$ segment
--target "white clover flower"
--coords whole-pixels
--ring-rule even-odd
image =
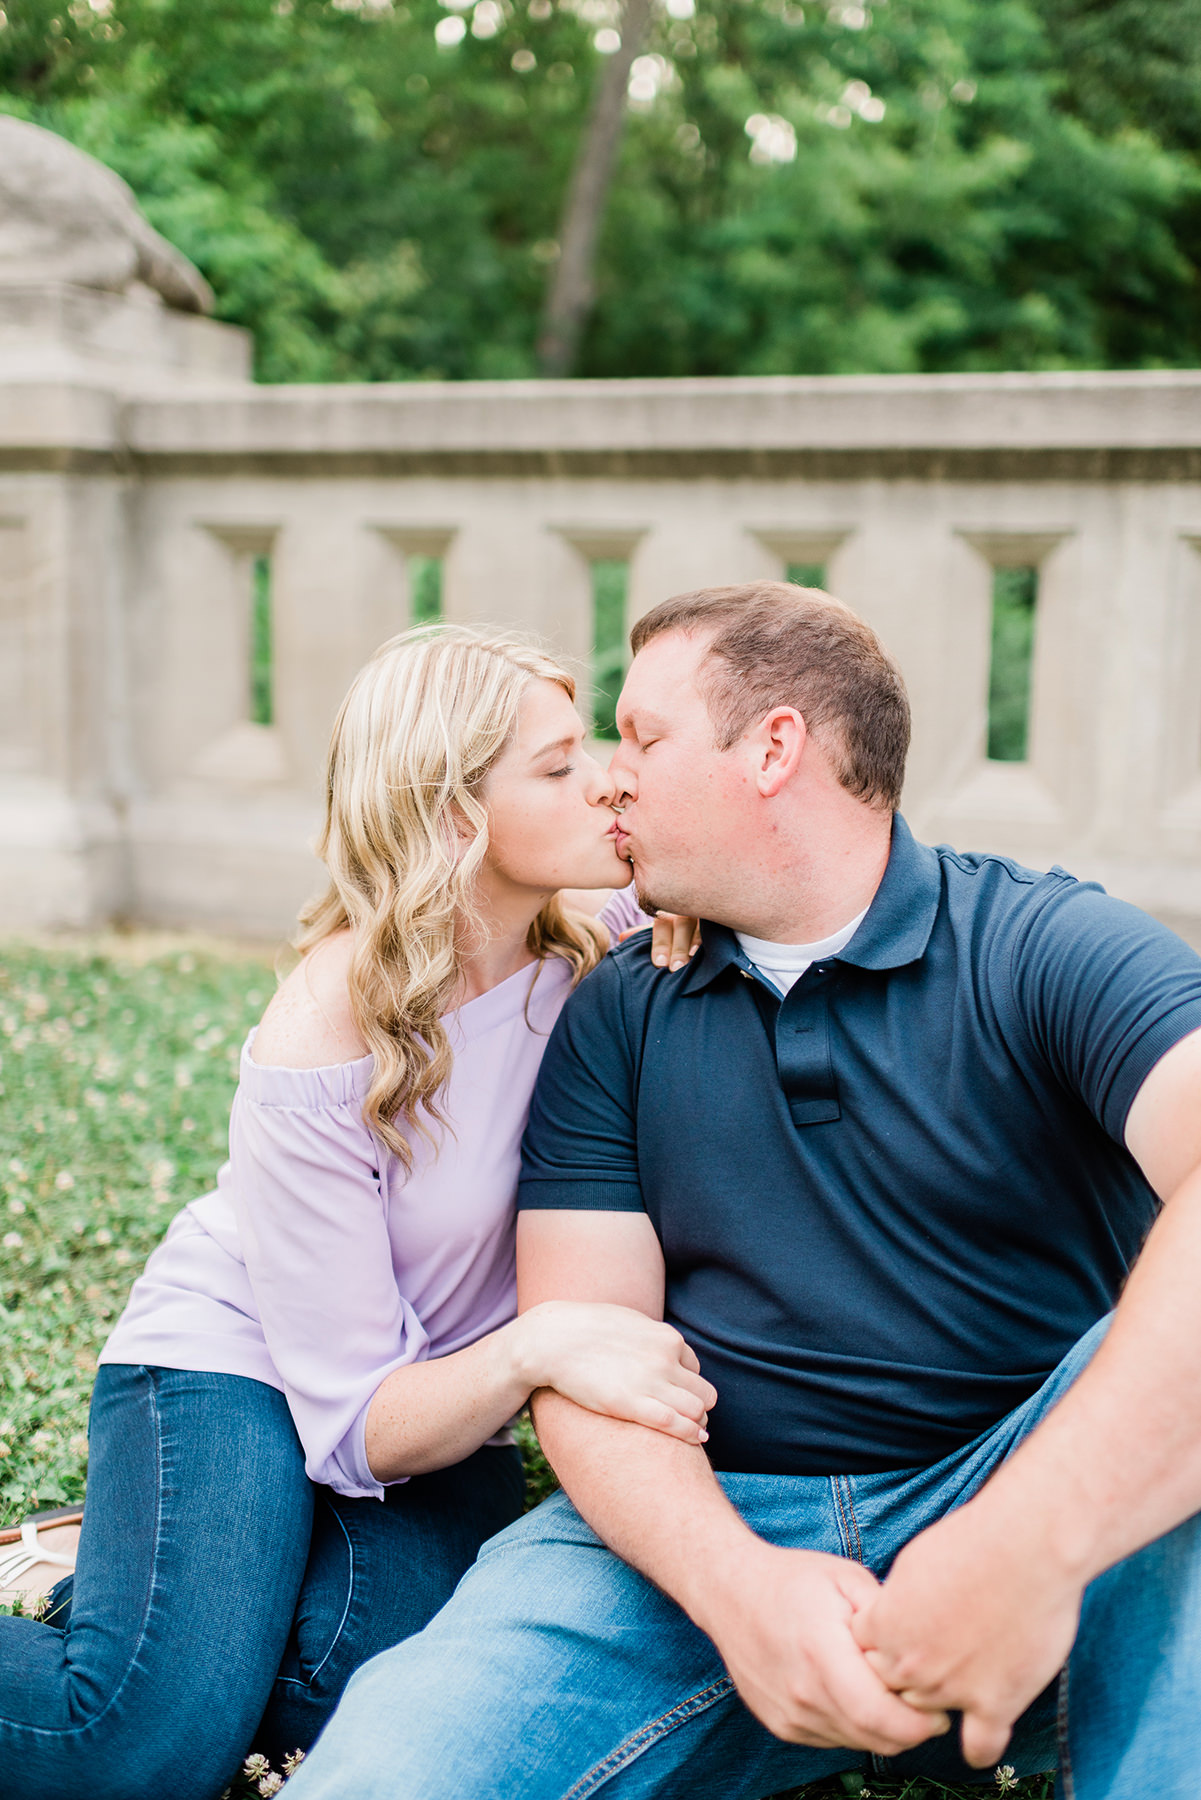
[[[498,34],[505,22],[503,10],[496,0],[479,0],[473,11],[471,29],[472,35],[480,39],[488,39]],[[215,1032],[211,1030],[204,1034],[209,1043],[205,1046],[211,1048]],[[216,1041],[220,1042],[225,1034],[216,1032]],[[198,1048],[201,1040],[197,1040]]]
[[[249,1781],[256,1781],[270,1771],[270,1765],[266,1756],[260,1753],[253,1753],[245,1759],[242,1769],[243,1776]]]
[[[284,1784],[284,1777],[275,1771],[270,1771],[257,1782],[257,1792],[267,1800],[281,1790]]]
[[[759,164],[791,162],[795,160],[797,153],[797,142],[795,129],[790,122],[778,115],[753,114],[746,121],[744,128],[747,136],[751,138],[750,160]]]

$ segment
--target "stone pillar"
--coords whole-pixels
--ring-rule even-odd
[[[0,267],[0,927],[84,927],[138,911],[126,824],[142,783],[135,744],[140,690],[135,621],[129,612],[139,558],[140,488],[124,443],[123,412],[128,396],[171,388],[199,392],[248,386],[250,341],[241,330],[172,312],[149,290],[113,295],[55,280],[5,285]]]

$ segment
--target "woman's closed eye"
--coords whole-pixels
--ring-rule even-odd
[[[562,768],[547,772],[550,779],[559,779],[570,775],[575,772],[575,765],[571,764],[567,764]]]

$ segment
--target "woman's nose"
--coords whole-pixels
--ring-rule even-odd
[[[611,772],[606,770],[593,757],[588,757],[587,796],[589,803],[599,806],[611,806],[616,796],[616,783]]]

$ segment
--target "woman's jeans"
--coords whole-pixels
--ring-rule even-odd
[[[56,1608],[54,1625],[0,1615],[0,1793],[4,1800],[141,1800],[158,1793],[180,1800],[214,1800],[252,1747],[278,1758],[313,1741],[357,1665],[422,1627],[449,1597],[483,1541],[521,1515],[523,1479],[517,1450],[486,1447],[453,1468],[387,1489],[385,1500],[346,1500],[310,1483],[284,1396],[260,1382],[236,1376],[108,1364],[99,1370],[92,1406],[87,1504],[69,1607]]]
[[[952,1739],[943,1737],[891,1761],[854,1751],[810,1749],[776,1740],[743,1706],[711,1642],[674,1604],[604,1546],[560,1493],[487,1545],[449,1604],[425,1631],[360,1670],[322,1739],[287,1789],[288,1800],[724,1800],[752,1800],[846,1769],[899,1777],[922,1772],[942,1782],[981,1781],[995,1794],[992,1771],[967,1770]],[[1062,1800],[1193,1800],[1201,1790],[1201,1514],[1092,1582],[1066,1676],[1028,1708],[1002,1760],[1024,1775],[1059,1765]],[[1080,1342],[1036,1395],[976,1442],[928,1470],[846,1477],[722,1475],[723,1489],[748,1525],[772,1543],[855,1558],[882,1575],[910,1537],[970,1497],[1064,1392],[1098,1343],[1103,1324]]]

